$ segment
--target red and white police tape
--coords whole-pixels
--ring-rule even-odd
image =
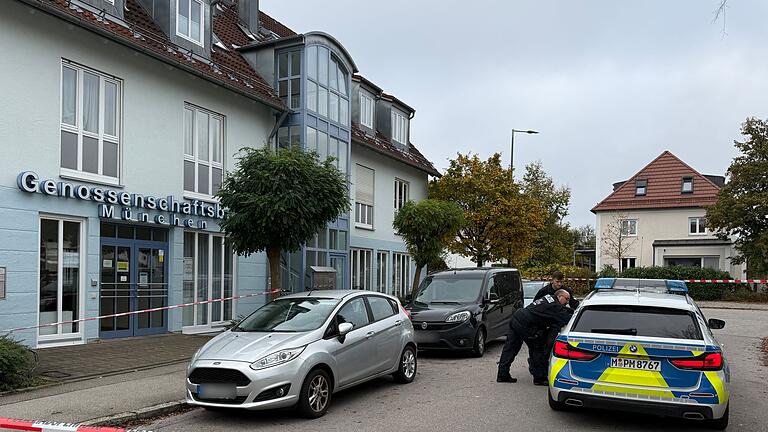
[[[105,315],[74,320],[65,321],[29,326],[0,330],[0,335],[4,334],[8,334],[19,331],[60,325],[61,324],[67,324],[98,320],[100,319],[109,318],[139,314],[180,308],[192,306],[239,299],[259,296],[279,293],[281,290],[273,290],[258,293],[235,296],[225,298],[210,300],[193,302],[181,304],[134,311]]]
[[[69,423],[46,421],[35,421],[18,419],[4,418],[0,417],[0,429],[44,432],[63,431],[90,432],[151,432],[151,431],[140,429],[131,429],[116,427],[103,427],[82,425],[78,423]]]
[[[687,279],[689,280],[682,280],[687,283],[719,283],[730,284],[747,283],[764,284],[768,284],[768,280],[764,279],[743,279],[745,280],[737,279]],[[598,278],[565,278],[565,280],[572,281],[596,281]]]

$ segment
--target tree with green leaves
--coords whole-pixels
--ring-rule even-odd
[[[294,252],[313,237],[317,232],[349,209],[349,192],[346,178],[336,167],[332,157],[320,162],[316,153],[303,151],[297,148],[278,149],[264,148],[259,149],[243,148],[239,156],[236,169],[227,175],[217,195],[226,211],[220,227],[228,236],[236,253],[246,255],[266,251],[269,262],[272,292],[280,290],[280,251]]]
[[[461,207],[454,203],[432,199],[427,199],[419,202],[409,201],[398,211],[393,222],[393,227],[402,237],[410,254],[416,265],[412,288],[412,295],[415,299],[421,274],[421,269],[425,266],[439,265],[443,260],[447,245],[456,237],[464,222],[464,217]]]
[[[569,207],[571,192],[566,186],[557,186],[551,176],[547,174],[541,162],[535,162],[527,165],[522,180],[522,193],[538,201],[543,207],[545,221],[542,228],[538,232],[532,246],[532,255],[524,262],[524,267],[544,266],[555,264],[560,264],[570,261],[573,249],[573,240],[569,225],[562,222],[567,215]]]
[[[510,169],[503,167],[500,154],[496,153],[486,160],[482,160],[476,155],[466,155],[458,154],[456,159],[450,161],[450,165],[444,175],[430,183],[429,192],[430,198],[453,202],[460,206],[464,213],[465,223],[454,240],[449,245],[449,251],[472,258],[479,267],[490,261],[502,261],[515,262],[515,260],[529,255],[531,245],[528,240],[533,238],[533,234],[540,225],[539,218],[544,216],[544,209],[534,200],[521,194],[520,187],[515,183]]]
[[[727,173],[729,182],[719,191],[717,202],[707,210],[706,220],[708,229],[715,231],[720,238],[725,239],[733,238],[738,255],[730,259],[735,264],[746,263],[750,272],[759,275],[768,275],[768,121],[750,117],[743,123],[741,133],[747,137],[743,142],[735,141],[735,146],[742,153],[733,159]]]

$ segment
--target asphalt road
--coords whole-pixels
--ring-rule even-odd
[[[335,395],[330,410],[323,418],[311,421],[297,418],[292,411],[254,412],[229,411],[225,412],[210,412],[199,409],[141,426],[154,431],[286,431],[379,431],[415,430],[420,431],[549,431],[556,430],[581,431],[603,430],[642,431],[694,431],[703,429],[700,424],[631,414],[598,411],[552,412],[546,403],[546,387],[535,387],[526,369],[525,347],[513,366],[511,373],[521,379],[515,384],[499,384],[495,382],[496,363],[502,347],[501,342],[490,344],[486,357],[479,359],[447,355],[421,354],[417,379],[410,385],[398,385],[388,378],[380,379]],[[715,333],[725,346],[732,372],[731,423],[729,430],[750,431],[768,431],[768,371],[758,347],[762,337],[768,337],[768,311],[704,309],[708,318],[726,319],[726,328]]]

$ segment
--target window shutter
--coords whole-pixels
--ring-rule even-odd
[[[356,165],[356,196],[355,198],[357,202],[373,206],[374,204],[374,170],[360,165]]]

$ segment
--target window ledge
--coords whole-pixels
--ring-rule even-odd
[[[186,199],[202,201],[209,203],[215,204],[220,203],[220,200],[210,195],[202,194],[186,191],[184,191],[183,196]]]
[[[374,227],[371,225],[366,225],[355,223],[355,228],[356,228],[368,231],[375,231]]]
[[[73,170],[65,168],[60,169],[59,177],[63,179],[82,181],[90,183],[111,186],[118,188],[124,188],[119,179],[110,177]]]

